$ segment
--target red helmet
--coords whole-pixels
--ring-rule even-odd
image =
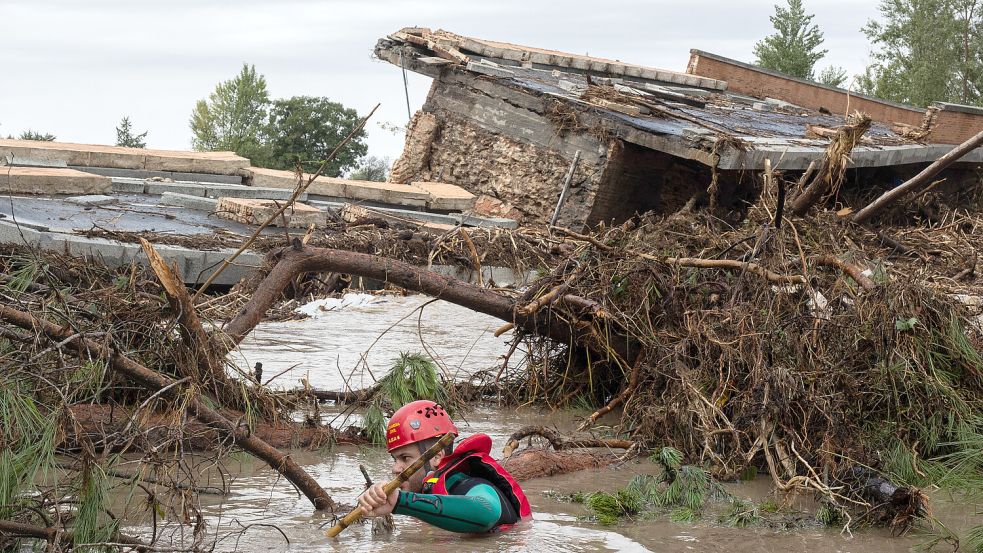
[[[458,436],[458,430],[443,408],[435,402],[428,400],[418,400],[405,405],[396,411],[390,420],[387,429],[387,450],[391,452],[395,449],[424,440],[441,436],[448,433]]]

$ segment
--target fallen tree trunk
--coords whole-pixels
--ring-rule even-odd
[[[516,301],[502,294],[396,260],[362,253],[322,248],[302,247],[298,242],[293,247],[281,249],[270,255],[277,263],[254,292],[251,299],[223,329],[232,347],[239,343],[259,322],[290,282],[299,275],[312,272],[336,272],[356,275],[389,283],[486,314],[514,324],[526,332],[543,335],[561,343],[571,343],[588,334],[584,329],[574,328],[547,309],[536,313],[524,314],[518,311]],[[611,340],[611,348],[626,360],[634,360],[635,348],[626,340]]]
[[[70,407],[73,420],[79,426],[63,428],[65,441],[60,450],[72,452],[81,447],[80,438],[88,438],[98,452],[109,446],[111,451],[118,452],[117,444],[105,441],[106,437],[120,434],[133,414],[132,410],[119,405],[77,404]],[[350,427],[340,430],[325,426],[312,427],[303,423],[281,420],[276,422],[258,421],[251,426],[251,434],[276,449],[319,448],[331,443],[363,445],[368,443],[367,439],[359,435],[357,427]],[[140,416],[146,431],[146,438],[129,444],[129,451],[145,451],[164,443],[179,442],[184,450],[197,452],[214,451],[222,446],[223,434],[196,420],[190,420],[179,429],[172,428],[167,413],[148,413]],[[226,413],[224,417],[233,421],[240,416],[236,413]]]
[[[167,388],[162,397],[174,398],[184,402],[187,413],[215,430],[244,450],[263,460],[286,478],[310,499],[316,509],[334,509],[336,504],[322,487],[293,460],[261,439],[251,434],[247,426],[234,424],[220,413],[210,407],[195,393],[180,399],[181,386],[175,386],[176,381],[149,369],[118,352],[111,351],[99,344],[75,333],[71,327],[61,327],[33,315],[0,304],[0,319],[21,328],[42,334],[54,341],[63,342],[82,358],[90,355],[106,360],[115,371],[151,392],[157,393]]]
[[[345,403],[356,404],[368,402],[378,390],[378,385],[373,387],[346,391],[338,391],[311,389],[300,389],[278,392],[278,395],[289,396],[300,398],[313,398],[320,402],[330,401],[339,404]],[[494,384],[474,383],[467,381],[455,381],[446,383],[454,397],[478,399],[476,398],[496,396],[502,392],[501,387]]]
[[[317,401],[321,402],[332,401],[337,404],[344,403],[360,403],[368,400],[375,390],[340,391],[316,390],[294,390],[291,393],[301,397],[306,396],[313,396]]]
[[[503,457],[507,458],[517,449],[520,440],[533,436],[538,436],[546,439],[555,450],[578,449],[585,448],[630,449],[636,445],[634,441],[621,439],[573,438],[565,438],[556,431],[544,426],[531,425],[522,428],[512,434],[503,449]]]
[[[881,513],[882,519],[890,524],[892,528],[902,533],[910,529],[915,519],[924,517],[930,513],[929,498],[917,488],[898,486],[878,473],[864,467],[856,467],[851,470],[851,475],[855,480],[855,485],[859,490],[860,495],[873,504],[870,514]]]
[[[25,538],[32,538],[41,539],[55,546],[52,550],[61,550],[61,546],[74,546],[74,533],[59,528],[38,526],[12,521],[0,521],[0,537]],[[113,543],[125,545],[138,552],[148,552],[156,550],[153,546],[133,537],[117,533],[112,536]],[[0,545],[4,545],[1,540]]]
[[[900,185],[886,192],[856,213],[851,220],[856,223],[862,223],[905,195],[928,182],[945,168],[954,163],[979,146],[983,145],[983,131],[981,131],[940,158],[913,177]]]

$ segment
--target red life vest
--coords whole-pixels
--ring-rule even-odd
[[[461,441],[450,455],[444,457],[435,470],[426,476],[424,482],[423,493],[447,495],[446,477],[453,472],[459,471],[469,476],[483,478],[494,484],[511,504],[521,520],[531,518],[532,514],[527,498],[519,485],[514,479],[490,454],[492,443],[490,436],[479,433]],[[503,525],[497,528],[503,530],[512,525]]]

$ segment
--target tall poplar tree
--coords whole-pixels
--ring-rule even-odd
[[[245,157],[253,157],[261,147],[259,137],[264,128],[270,101],[264,76],[257,74],[255,67],[244,63],[239,74],[232,79],[219,83],[207,99],[199,100],[196,105],[191,117],[190,124],[193,135],[192,146],[196,151],[232,151]]]
[[[755,60],[756,65],[792,76],[812,80],[814,76],[814,65],[829,51],[819,48],[824,41],[823,33],[819,30],[818,25],[812,23],[813,16],[805,13],[801,0],[788,0],[788,8],[775,4],[775,13],[770,19],[776,31],[754,45]]]

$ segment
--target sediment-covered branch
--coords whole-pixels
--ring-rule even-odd
[[[0,520],[0,536],[41,539],[55,546],[60,550],[60,546],[72,546],[74,542],[74,533],[54,527],[45,527],[12,521],[6,521]],[[133,537],[117,533],[112,538],[113,542],[119,544],[127,546],[138,552],[148,552],[156,550],[153,546]]]
[[[521,440],[529,437],[536,436],[546,439],[555,450],[561,450],[581,448],[607,448],[628,449],[635,446],[635,441],[612,438],[567,438],[562,436],[556,431],[545,426],[531,425],[522,428],[512,434],[503,449],[503,457],[509,457],[517,448]]]

